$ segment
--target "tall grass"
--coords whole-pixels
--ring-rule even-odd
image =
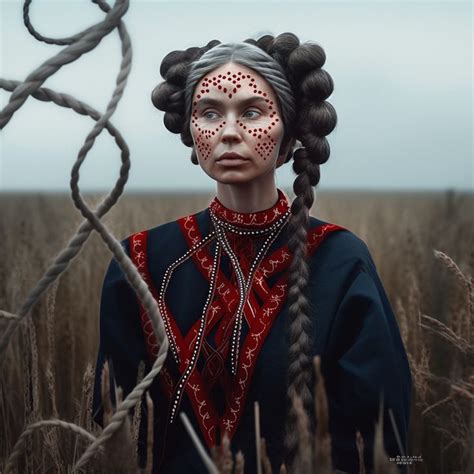
[[[408,454],[422,455],[423,461],[411,465],[412,472],[474,471],[474,434],[473,317],[474,231],[473,196],[456,194],[403,194],[327,193],[318,191],[317,202],[312,214],[350,229],[367,242],[396,314],[409,357],[415,388],[412,404]],[[34,308],[31,319],[15,334],[9,346],[0,382],[0,470],[27,426],[49,418],[59,419],[82,426],[90,435],[66,425],[43,426],[24,438],[25,446],[16,463],[19,472],[69,472],[98,430],[91,420],[91,400],[95,358],[98,341],[98,323],[100,288],[110,254],[94,233],[69,268]],[[0,196],[0,310],[6,311],[0,319],[0,332],[4,329],[27,293],[53,258],[66,243],[80,221],[79,215],[67,196],[53,195],[4,195]],[[199,210],[206,206],[212,196],[127,195],[105,217],[106,224],[119,238]],[[301,432],[306,438],[301,447],[301,469],[306,470],[309,457],[330,472],[327,455],[329,440],[322,421],[318,428],[319,441],[313,442],[301,417]],[[138,434],[139,410],[116,436],[120,443],[134,446]],[[86,471],[104,470],[101,459],[111,459],[103,454],[86,467]],[[244,472],[244,456],[232,460],[236,465],[236,472]],[[90,203],[98,202],[98,196],[89,196]],[[265,446],[264,441],[260,447],[264,460]],[[121,462],[121,468],[131,470],[129,465]],[[318,420],[324,420],[324,413],[317,413]]]

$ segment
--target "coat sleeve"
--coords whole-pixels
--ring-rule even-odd
[[[101,395],[101,375],[104,363],[107,359],[111,367],[111,374],[115,379],[115,385],[122,387],[125,396],[136,386],[138,367],[141,360],[147,363],[147,357],[145,343],[140,321],[138,299],[133,289],[129,284],[116,260],[112,258],[105,275],[102,288],[100,308],[100,336],[95,375],[93,402],[93,418],[98,424],[103,425],[103,415]],[[123,240],[122,244],[125,250],[129,255],[128,240]],[[144,370],[148,371],[148,364]],[[111,387],[115,386],[111,380]],[[114,393],[112,397],[114,402]]]
[[[381,397],[383,397],[383,425],[384,443],[387,454],[391,457],[401,454],[389,412],[393,414],[401,446],[405,454],[412,384],[410,370],[406,354],[395,317],[371,257],[367,250],[365,257],[358,264],[356,270],[351,276],[351,281],[339,304],[329,335],[328,356],[323,363],[328,398],[334,467],[347,472],[358,472],[359,459],[355,442],[355,431],[359,429],[364,440],[364,462],[369,472],[373,467],[373,449],[375,426],[378,416]]]

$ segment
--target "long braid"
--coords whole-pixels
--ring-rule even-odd
[[[299,444],[296,414],[292,403],[295,396],[300,398],[306,411],[310,416],[313,412],[313,398],[312,348],[313,342],[311,338],[315,318],[306,293],[309,277],[309,269],[307,257],[307,236],[309,221],[309,212],[314,202],[314,188],[320,180],[320,165],[328,160],[330,152],[329,144],[325,136],[333,130],[337,122],[337,115],[331,104],[324,100],[333,92],[333,82],[328,73],[321,69],[325,61],[325,54],[321,47],[315,44],[307,43],[300,45],[297,37],[289,32],[272,39],[268,34],[255,43],[270,54],[282,65],[295,91],[296,106],[298,113],[293,132],[295,137],[304,146],[293,153],[293,170],[297,174],[293,186],[295,196],[291,208],[291,215],[288,225],[288,247],[292,255],[288,278],[288,302],[289,310],[287,395],[289,408],[284,439],[286,464],[291,468],[297,454]]]

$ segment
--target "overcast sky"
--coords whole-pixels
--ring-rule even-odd
[[[132,169],[127,190],[213,190],[216,184],[189,160],[190,150],[181,143],[179,137],[165,130],[162,113],[154,108],[150,100],[151,90],[160,82],[159,67],[164,56],[172,50],[204,45],[210,40],[237,41],[267,33],[295,32],[302,41],[315,41],[323,47],[328,58],[324,68],[333,76],[335,91],[329,99],[338,112],[338,126],[329,136],[332,156],[322,168],[321,189],[473,189],[472,96],[472,29],[473,5],[469,2],[436,2],[284,1],[194,2],[132,1],[123,20],[133,41],[133,63],[126,90],[111,121],[122,133],[131,150]],[[87,135],[94,125],[93,120],[66,109],[30,97],[0,134],[0,190],[69,190],[70,169]],[[113,90],[121,59],[119,35],[115,30],[92,51],[73,63],[65,66],[42,85],[56,91],[70,94],[103,112]],[[27,32],[22,19],[23,1],[0,1],[1,54],[0,77],[12,80],[21,80],[63,47],[38,42]],[[31,2],[31,21],[42,35],[57,37],[69,36],[101,20],[105,14],[91,1],[52,1]],[[81,168],[81,190],[106,190],[116,181],[121,153],[107,132],[103,131]],[[290,186],[295,176],[288,164],[277,171],[279,186]],[[0,89],[0,107],[6,107],[10,93]]]

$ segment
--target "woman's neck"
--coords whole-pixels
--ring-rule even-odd
[[[244,213],[251,213],[269,209],[277,203],[279,197],[274,178],[272,175],[271,179],[265,181],[251,182],[235,184],[228,184],[217,182],[217,197],[223,206],[233,211]]]

